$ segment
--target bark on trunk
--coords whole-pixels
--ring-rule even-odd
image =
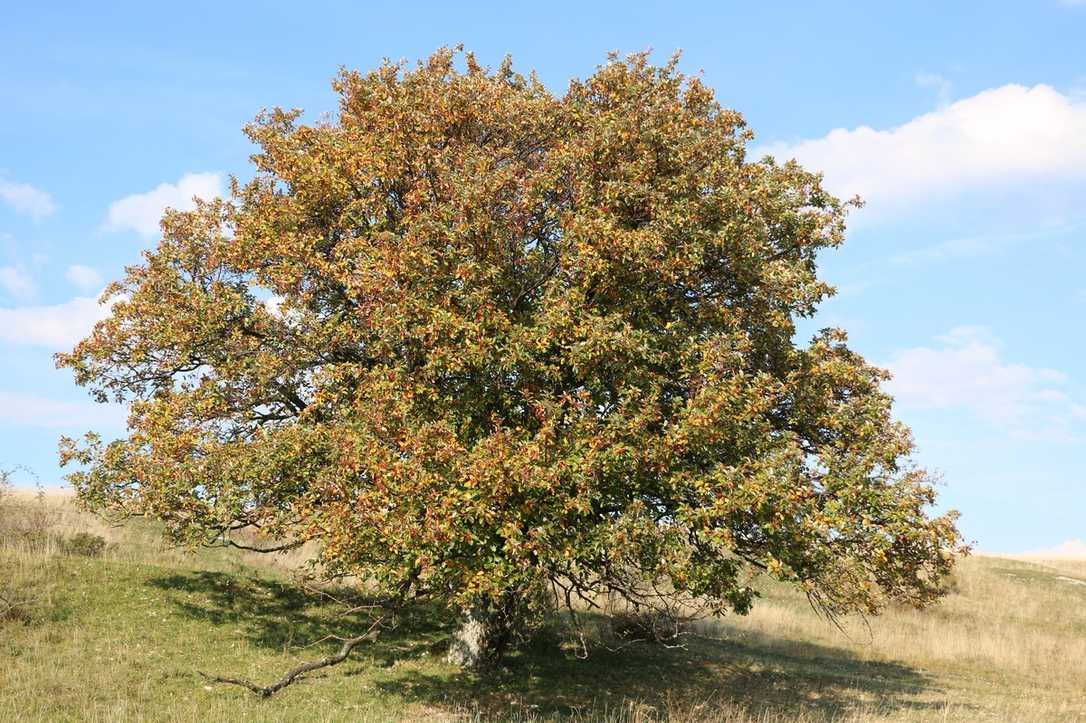
[[[490,623],[490,616],[483,608],[476,606],[469,609],[462,615],[459,626],[453,635],[447,655],[447,662],[461,667],[476,669],[484,667],[491,657],[490,647],[493,636]]]
[[[447,656],[448,662],[468,669],[485,670],[497,665],[523,628],[524,619],[516,605],[517,597],[511,593],[507,598],[498,603],[488,600],[477,602],[462,614],[459,626],[452,638]]]

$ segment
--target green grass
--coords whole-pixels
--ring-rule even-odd
[[[402,714],[479,709],[495,714],[520,710],[545,715],[621,706],[624,699],[658,706],[666,702],[728,700],[755,708],[771,700],[776,709],[839,712],[864,696],[898,707],[914,706],[907,699],[924,688],[924,675],[905,666],[858,661],[838,651],[811,646],[800,656],[780,655],[751,643],[694,641],[686,652],[638,645],[618,652],[598,651],[585,662],[540,645],[513,657],[494,681],[479,681],[444,664],[440,655],[448,624],[433,610],[418,610],[395,631],[343,664],[287,689],[269,701],[261,701],[240,689],[207,685],[197,670],[269,679],[307,654],[297,649],[342,624],[333,617],[338,609],[270,576],[75,558],[55,559],[51,573],[68,581],[48,621],[7,631],[0,653],[7,660],[0,678],[0,719],[111,720],[127,717],[163,720],[202,720],[212,713],[223,720],[351,720],[363,716],[390,720]]]
[[[234,686],[210,685],[197,671],[271,681],[291,665],[333,651],[334,641],[306,647],[331,631],[350,627],[336,604],[299,590],[283,572],[219,550],[190,557],[157,548],[146,525],[118,536],[119,547],[103,559],[0,550],[0,570],[43,594],[29,622],[0,622],[0,720],[283,721],[582,719],[631,720],[1086,720],[1084,661],[1076,658],[1086,646],[1086,587],[1062,583],[1055,574],[1083,576],[1077,571],[991,558],[967,559],[961,569],[958,592],[930,612],[894,611],[869,626],[854,620],[843,633],[814,617],[802,598],[779,586],[767,586],[761,604],[749,618],[719,620],[701,627],[684,650],[637,644],[613,652],[602,648],[583,661],[549,637],[512,657],[498,674],[483,681],[444,664],[442,655],[451,622],[440,610],[412,609],[397,630],[358,650],[348,662],[310,676],[265,701]]]

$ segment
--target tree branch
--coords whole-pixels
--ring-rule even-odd
[[[319,669],[336,665],[347,659],[353,649],[361,643],[375,641],[379,636],[382,629],[381,625],[384,617],[374,620],[365,633],[351,638],[344,639],[343,643],[338,652],[320,659],[301,664],[290,670],[277,681],[267,686],[261,686],[245,679],[215,676],[199,671],[200,675],[210,682],[228,684],[244,687],[263,698],[267,698],[296,681],[299,677]]]
[[[272,553],[292,550],[302,546],[304,541],[295,541],[269,547],[258,547],[236,542],[228,538],[223,540],[225,546],[227,546],[246,551],[261,553]]]
[[[267,698],[296,681],[301,676],[319,669],[336,665],[346,660],[355,647],[365,642],[375,642],[385,628],[383,624],[403,606],[411,589],[420,574],[416,567],[406,579],[401,582],[396,596],[389,602],[385,613],[373,619],[368,629],[360,635],[344,639],[339,651],[335,654],[322,659],[301,664],[290,670],[277,681],[267,686],[261,686],[245,679],[209,675],[201,671],[196,671],[209,682],[235,685],[246,688],[263,698]]]

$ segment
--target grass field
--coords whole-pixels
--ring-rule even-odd
[[[9,587],[34,592],[28,615],[0,621],[0,720],[307,721],[410,720],[816,721],[949,720],[1086,721],[1086,561],[1030,562],[977,556],[962,561],[953,594],[928,611],[892,610],[878,619],[846,621],[841,631],[814,615],[800,595],[769,584],[751,616],[705,622],[682,650],[637,644],[615,651],[600,650],[584,661],[547,640],[517,655],[494,678],[480,681],[445,664],[441,656],[450,621],[436,610],[414,609],[399,629],[337,667],[324,670],[264,701],[237,687],[208,685],[198,670],[270,681],[293,663],[321,656],[336,644],[309,645],[342,623],[337,607],[292,585],[285,563],[271,564],[216,549],[190,556],[161,546],[147,524],[113,530],[72,510],[63,499],[51,499],[54,528],[69,533],[86,528],[116,543],[102,557],[69,556],[53,546],[30,550],[14,546],[0,548],[0,577]]]

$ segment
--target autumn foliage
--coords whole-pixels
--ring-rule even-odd
[[[61,442],[79,497],[94,508],[158,517],[176,539],[196,544],[221,543],[247,528],[275,547],[314,541],[323,574],[362,580],[396,599],[428,598],[499,621],[498,648],[549,606],[618,599],[638,610],[747,611],[754,599],[752,577],[763,573],[801,586],[826,612],[877,611],[890,600],[923,605],[938,597],[961,542],[952,515],[934,516],[932,479],[910,462],[911,439],[879,385],[887,376],[847,348],[843,331],[827,330],[797,345],[794,324],[833,291],[816,276],[816,254],[842,243],[846,206],[822,189],[819,176],[792,163],[746,157],[751,136],[738,113],[720,107],[705,84],[639,55],[610,61],[559,96],[505,64],[491,72],[469,55],[442,50],[416,67],[391,62],[370,73],[342,72],[333,84],[341,99],[337,116],[305,125],[298,111],[266,111],[246,131],[258,147],[253,181],[233,182],[230,197],[164,216],[160,244],[105,292],[113,313],[59,363],[99,397],[131,405],[127,438]]]

